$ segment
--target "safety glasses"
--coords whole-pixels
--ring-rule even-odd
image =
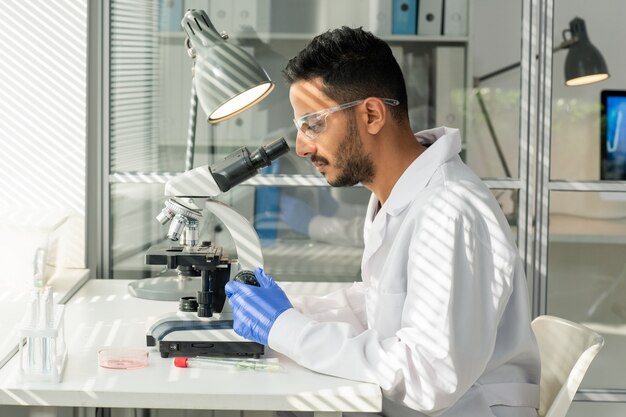
[[[306,114],[294,120],[294,123],[297,129],[301,131],[307,139],[312,140],[316,139],[317,136],[325,131],[327,127],[326,119],[328,115],[337,112],[351,108],[359,105],[366,100],[362,99],[331,107],[315,112]],[[384,103],[391,106],[395,106],[399,105],[399,101],[394,99],[384,98],[380,98]]]

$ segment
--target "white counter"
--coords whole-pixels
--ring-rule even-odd
[[[308,411],[338,413],[352,411],[375,412],[381,410],[382,396],[379,387],[372,384],[352,381],[319,374],[301,367],[279,355],[283,371],[274,372],[231,369],[224,370],[191,368],[183,369],[174,367],[172,358],[162,359],[156,350],[150,350],[149,367],[132,370],[115,370],[100,368],[97,364],[97,350],[105,346],[124,346],[145,347],[145,327],[158,316],[174,311],[178,302],[153,301],[134,298],[127,293],[128,280],[90,280],[65,306],[65,325],[68,348],[68,361],[61,383],[20,383],[17,379],[17,359],[12,359],[0,372],[0,404],[100,407],[198,409],[226,410],[295,411]],[[307,293],[331,290],[342,284],[319,284],[303,283],[299,289],[297,283],[285,283],[284,287],[287,293]],[[278,356],[273,351],[265,356]]]

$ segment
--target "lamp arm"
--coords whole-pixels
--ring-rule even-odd
[[[474,80],[474,87],[476,87],[481,83],[486,80],[490,79],[501,74],[505,73],[518,67],[521,65],[521,62],[518,62],[511,64],[501,68],[495,71],[491,72],[479,77],[475,77]]]
[[[479,87],[480,83],[484,81],[517,68],[521,65],[521,62],[516,62],[479,77],[474,77],[474,90],[482,115],[485,120],[488,130],[504,172],[507,177],[512,177],[511,172],[501,147],[496,133],[482,96],[482,94]]]
[[[475,88],[475,94],[482,114],[485,120],[489,133],[506,176],[511,178],[511,172],[500,145],[489,115],[484,102],[479,88]]]
[[[476,87],[482,82],[509,71],[521,66],[521,62],[518,62],[508,65],[492,72],[486,74],[479,77],[474,77],[474,87]],[[564,40],[560,44],[553,48],[553,52],[557,52],[557,51],[570,48],[573,45],[578,42],[578,39],[575,35],[567,39],[564,35]],[[535,57],[538,58],[538,55]]]
[[[191,86],[190,103],[188,123],[187,139],[185,163],[185,172],[193,169],[195,149],[196,125],[198,103],[196,89],[194,81],[192,76]]]

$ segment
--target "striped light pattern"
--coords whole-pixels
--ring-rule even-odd
[[[0,205],[14,205],[18,202],[28,202],[35,205],[68,208],[84,216],[85,194],[86,98],[86,1],[28,1],[10,0],[0,4],[0,141],[2,145],[0,153]]]
[[[86,168],[86,124],[87,0],[28,1],[16,0],[3,0],[0,7],[0,209],[16,211],[16,207],[60,210],[73,213],[81,225],[72,236],[72,249],[84,254],[84,231]]]
[[[147,171],[156,169],[158,144],[156,139],[158,118],[159,45],[158,37],[159,9],[159,2],[152,0],[111,0],[110,5],[110,116],[109,124],[110,140],[110,163],[111,171],[133,171],[138,170]]]

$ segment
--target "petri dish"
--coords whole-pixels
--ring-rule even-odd
[[[136,369],[143,368],[148,366],[148,358],[149,354],[147,349],[122,347],[107,347],[99,349],[98,353],[98,365],[101,367],[111,369]]]

